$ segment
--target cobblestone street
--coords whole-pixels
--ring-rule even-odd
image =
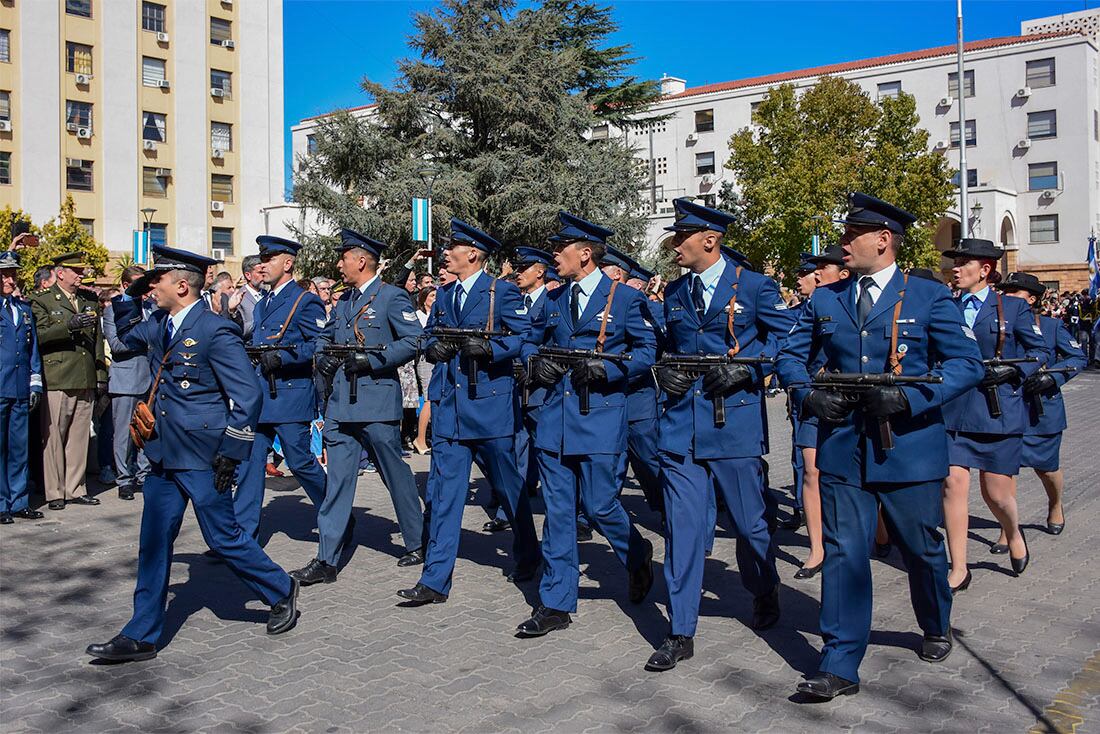
[[[130,616],[142,500],[121,502],[113,489],[103,490],[101,507],[72,506],[37,523],[22,521],[0,529],[0,728],[5,732],[194,732],[540,731],[959,732],[1100,731],[1100,565],[1097,561],[1099,505],[1100,372],[1093,370],[1070,382],[1065,390],[1069,421],[1061,458],[1066,477],[1066,531],[1058,538],[1044,533],[1045,495],[1030,469],[1020,476],[1019,503],[1034,560],[1023,578],[1012,577],[1007,558],[986,553],[998,532],[973,478],[970,556],[975,582],[955,603],[956,650],[941,666],[923,663],[913,651],[920,641],[898,552],[873,564],[876,595],[871,645],[862,667],[862,693],[823,704],[800,704],[793,695],[795,683],[817,663],[819,578],[797,582],[791,577],[806,554],[805,534],[778,531],[783,617],[778,627],[758,635],[747,628],[752,603],[741,585],[725,520],[707,567],[695,658],[664,674],[647,673],[641,666],[665,633],[663,574],[642,606],[628,603],[626,575],[601,537],[582,545],[581,602],[572,627],[536,640],[515,639],[513,630],[537,600],[537,582],[508,585],[510,533],[484,534],[482,506],[468,506],[450,602],[412,610],[398,606],[397,589],[413,586],[421,569],[396,567],[400,546],[392,506],[377,473],[361,476],[355,510],[357,547],[336,583],[302,589],[299,627],[283,637],[265,637],[266,608],[223,566],[202,555],[206,547],[190,510],[176,545],[166,631],[159,657],[150,662],[122,665],[91,664],[83,648],[113,637]],[[303,491],[290,479],[269,480],[261,537],[272,557],[287,569],[303,566],[317,550],[311,507]],[[771,398],[771,484],[788,501],[790,439],[783,396]],[[647,511],[640,492],[632,486],[623,498],[663,558],[656,517]],[[427,475],[427,456],[410,459],[422,487]],[[476,477],[481,504],[489,489]]]

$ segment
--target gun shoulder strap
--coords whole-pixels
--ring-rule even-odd
[[[996,359],[1000,359],[1002,355],[1006,332],[1006,324],[1004,316],[1003,298],[999,291],[996,294],[996,302],[998,325],[998,334],[994,357]]]
[[[365,336],[360,331],[358,325],[359,320],[364,313],[370,308],[373,302],[382,289],[381,284],[375,292],[359,310],[352,319],[353,332],[358,344],[361,345],[365,342]]]
[[[728,333],[734,343],[728,351],[728,357],[734,357],[739,353],[740,347],[734,328],[736,309],[737,294],[742,267],[737,265],[735,272],[735,276],[737,280],[733,285],[733,292],[727,307],[728,312],[727,321],[727,325]]]
[[[277,334],[266,338],[271,341],[279,341],[284,336],[299,305],[302,300],[308,292],[304,288],[293,304],[281,328]]]
[[[601,324],[599,333],[597,338],[596,351],[602,353],[604,348],[606,337],[607,322],[616,290],[619,284],[618,280],[613,280],[611,285],[606,304],[601,316]]]
[[[489,302],[488,317],[485,329],[487,331],[492,331],[495,308],[495,290],[498,279],[492,278],[489,291]]]
[[[907,287],[908,273],[903,273],[903,285],[899,292],[899,299],[894,308],[892,321],[891,334],[890,355],[888,359],[887,371],[895,375],[901,374],[901,361],[905,356],[909,348],[903,345],[903,348],[899,349],[898,338],[899,323],[904,299],[904,295]]]
[[[152,403],[160,383],[163,370],[167,364],[173,350],[168,350],[164,355],[159,365],[147,398],[145,402],[148,404]]]

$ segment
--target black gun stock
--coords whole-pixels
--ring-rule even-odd
[[[997,384],[983,389],[986,397],[988,409],[992,418],[998,418],[1002,416],[1002,411],[997,390]],[[1022,358],[998,358],[983,360],[983,365],[988,367],[1039,362],[1038,358],[1034,357],[1026,357]]]
[[[1035,392],[1029,395],[1030,402],[1037,418],[1045,415],[1045,409],[1043,403],[1043,397],[1041,393]],[[1079,370],[1070,366],[1065,368],[1054,368],[1052,369],[1044,368],[1039,369],[1035,374],[1074,374]]]

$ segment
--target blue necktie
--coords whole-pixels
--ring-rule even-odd
[[[696,274],[693,278],[691,294],[693,305],[700,320],[704,317],[706,310],[706,305],[704,295],[704,287],[700,276]]]
[[[981,303],[976,295],[971,294],[966,297],[964,309],[964,318],[968,327],[972,328],[976,320],[976,317],[981,307]]]
[[[166,321],[166,328],[165,351],[167,351],[168,347],[173,337],[175,329],[173,320],[170,316]]]
[[[464,304],[464,289],[461,282],[457,282],[456,285],[454,297],[454,310],[456,321]]]
[[[874,283],[874,279],[870,276],[862,276],[859,281],[860,293],[857,303],[857,311],[859,324],[862,328],[873,306],[873,300],[870,289]]]

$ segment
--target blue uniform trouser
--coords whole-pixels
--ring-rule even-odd
[[[625,485],[628,464],[638,482],[648,505],[651,511],[664,513],[664,505],[660,474],[660,462],[657,449],[658,423],[656,418],[628,422],[627,443],[627,451],[620,455],[619,468],[619,488]]]
[[[805,468],[803,455],[801,447],[797,445],[796,439],[799,429],[799,419],[796,414],[792,414],[790,418],[792,426],[792,452],[791,456],[792,466],[794,473],[794,501],[793,508],[796,512],[802,510],[803,504],[803,498],[802,494]]]
[[[541,450],[537,452],[543,496],[546,508],[542,547],[545,565],[540,585],[540,598],[544,606],[560,611],[575,612],[578,598],[579,564],[576,532],[577,502],[578,497],[593,528],[607,539],[613,551],[628,570],[634,570],[644,562],[646,545],[618,498],[619,490],[618,480],[619,454],[593,454],[570,456]]]
[[[477,458],[491,485],[498,493],[513,530],[513,558],[517,569],[534,569],[538,563],[538,546],[529,501],[516,465],[513,436],[466,441],[435,438],[432,445],[433,481],[429,482],[431,514],[428,548],[420,583],[442,594],[449,594],[458,550],[462,517],[472,463]]]
[[[911,602],[919,625],[925,634],[944,635],[948,633],[952,597],[947,578],[948,566],[943,537],[938,528],[943,523],[942,480],[911,484],[868,483],[861,487],[841,477],[822,473],[820,479],[825,557],[822,579],[820,627],[824,641],[820,670],[853,681],[858,681],[858,669],[866,650],[870,633],[872,610],[872,580],[869,552],[875,533],[880,503],[891,540],[898,545],[908,572]]]
[[[534,432],[537,425],[537,415],[538,407],[524,412],[523,418],[520,422],[515,435],[515,446],[517,469],[523,483],[523,490],[530,496],[538,481],[538,464],[534,457],[537,450],[534,445],[535,437]],[[507,520],[507,515],[502,501],[493,487],[494,500],[497,505],[494,520]]]
[[[401,456],[400,422],[344,422],[327,419],[322,433],[329,467],[327,490],[318,510],[317,526],[320,540],[317,558],[335,567],[350,538],[346,533],[354,502],[360,456],[364,449],[368,451],[391,497],[400,531],[407,551],[422,548],[423,513],[413,473]]]
[[[27,398],[14,398],[0,397],[0,513],[14,513],[28,508],[28,445],[29,441],[28,422],[28,414],[29,402]]]
[[[255,438],[249,460],[242,465],[234,502],[234,506],[238,521],[247,534],[257,537],[264,496],[267,456],[277,434],[288,467],[299,482],[316,509],[320,507],[325,497],[327,476],[311,450],[310,422],[260,424],[255,431]]]
[[[237,523],[230,492],[218,493],[214,488],[214,473],[209,470],[168,470],[154,463],[144,485],[137,581],[134,596],[134,615],[122,631],[123,635],[142,642],[157,643],[162,633],[174,543],[189,499],[193,502],[194,511],[205,542],[254,593],[269,606],[289,596],[292,586],[291,579]]]
[[[722,491],[737,535],[736,556],[743,585],[755,597],[771,592],[779,582],[770,534],[766,523],[761,460],[757,458],[697,459],[693,457],[661,453],[667,517],[667,532],[664,571],[670,599],[669,608],[673,634],[693,636],[696,630],[702,585],[707,535],[710,529],[705,526],[709,498],[716,491]]]

